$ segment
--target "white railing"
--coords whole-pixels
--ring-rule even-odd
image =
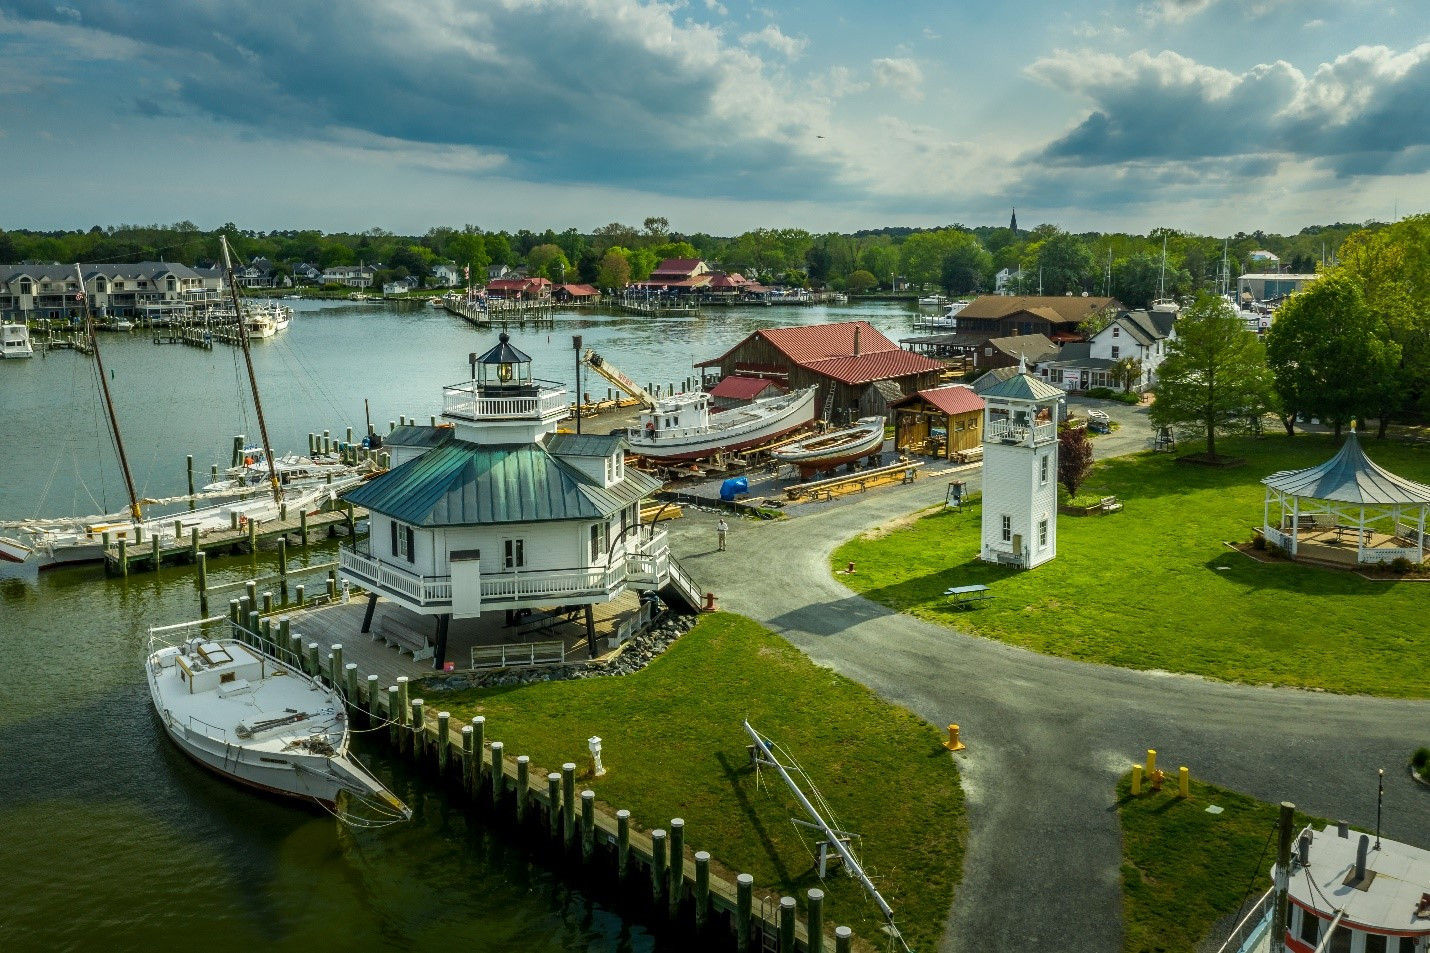
[[[1418,527],[1403,523],[1397,523],[1396,528],[1396,535],[1403,539],[1413,542],[1419,542],[1424,546],[1425,540],[1421,539],[1421,534]]]
[[[566,391],[561,386],[538,384],[537,394],[522,396],[481,396],[479,384],[470,382],[442,388],[444,393],[443,415],[474,419],[527,418],[544,418],[551,415],[567,413]]]
[[[1263,535],[1267,542],[1289,552],[1291,548],[1291,538],[1289,534],[1268,525],[1262,528]]]
[[[475,669],[565,662],[566,647],[564,641],[550,641],[511,645],[485,646],[474,646],[471,650],[471,667]]]
[[[1421,556],[1416,548],[1377,548],[1367,548],[1362,551],[1361,559],[1362,563],[1387,563],[1403,557],[1413,563]]]
[[[339,552],[339,569],[357,575],[365,583],[393,594],[404,596],[412,602],[423,605],[451,602],[452,596],[450,576],[424,576],[404,571],[372,557],[367,556],[343,547]]]
[[[988,429],[988,437],[1002,441],[1010,440],[1020,443],[1028,442],[1030,435],[1034,444],[1057,439],[1057,424],[1052,422],[1029,424],[1006,420],[994,421]]]
[[[1246,915],[1238,923],[1229,936],[1219,949],[1217,953],[1243,953],[1255,947],[1270,927],[1275,904],[1275,887],[1267,890]]]
[[[522,600],[547,597],[556,598],[573,595],[607,593],[626,582],[626,564],[623,560],[611,567],[595,567],[587,569],[547,571],[482,575],[482,602]]]

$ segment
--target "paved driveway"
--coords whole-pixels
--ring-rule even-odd
[[[932,480],[852,499],[841,507],[782,522],[732,521],[729,552],[715,553],[713,515],[694,512],[671,525],[673,550],[702,586],[718,595],[721,607],[753,617],[786,637],[817,662],[828,665],[936,724],[960,723],[969,749],[957,756],[967,797],[970,827],[965,872],[941,948],[961,952],[1037,949],[1107,953],[1121,949],[1120,834],[1112,796],[1116,777],[1149,746],[1160,749],[1163,766],[1189,765],[1194,775],[1270,801],[1291,800],[1302,810],[1362,826],[1375,824],[1376,767],[1387,768],[1384,833],[1430,847],[1430,793],[1411,782],[1403,766],[1410,751],[1430,740],[1430,704],[1216,683],[1193,677],[1131,671],[1044,656],[900,615],[851,593],[827,571],[830,554],[840,541],[942,500],[947,483]],[[1144,449],[1149,432],[1143,408],[1098,401],[1124,428],[1095,442],[1098,457]]]

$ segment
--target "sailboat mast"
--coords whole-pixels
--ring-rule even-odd
[[[80,264],[76,262],[76,271],[80,297],[84,305],[85,325],[88,338],[95,360],[100,380],[102,393],[129,499],[131,516],[137,522],[143,519],[112,399],[96,335]]]
[[[272,493],[275,502],[282,503],[282,490],[276,471],[276,463],[267,430],[254,370],[248,336],[232,269],[229,248],[226,236],[221,236],[226,278],[234,305],[237,335],[241,343],[264,451],[268,466]]]

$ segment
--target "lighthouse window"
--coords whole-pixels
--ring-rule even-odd
[[[1011,516],[1005,514],[1001,519],[1001,534],[1003,542],[1010,542],[1012,538],[1011,521]]]
[[[506,539],[504,543],[504,567],[508,569],[524,568],[524,539]]]
[[[1043,485],[1047,485],[1049,478],[1049,456],[1045,454],[1041,458],[1040,480]]]
[[[1048,545],[1048,520],[1042,520],[1039,524],[1039,547],[1045,547]]]

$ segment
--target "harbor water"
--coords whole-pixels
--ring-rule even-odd
[[[326,814],[238,789],[187,761],[167,740],[152,713],[141,665],[147,628],[197,617],[192,573],[184,566],[108,580],[99,565],[35,572],[26,567],[0,569],[0,868],[0,950],[148,950],[188,944],[213,952],[232,950],[660,950],[680,947],[624,920],[566,884],[507,840],[469,822],[358,737],[355,748],[417,812],[413,823],[372,831],[349,831]],[[435,308],[297,301],[292,329],[252,347],[270,434],[276,452],[305,451],[309,431],[366,431],[365,403],[379,432],[402,414],[423,421],[440,410],[440,387],[468,377],[468,355],[493,345],[498,329],[477,329]],[[185,491],[185,455],[194,456],[197,483],[207,482],[210,464],[227,465],[233,434],[258,435],[239,349],[156,346],[143,331],[103,335],[100,342],[139,495],[158,498]],[[26,361],[0,361],[0,403],[8,423],[0,447],[0,520],[92,514],[122,509],[125,497],[90,357],[57,350]],[[717,356],[755,328],[864,318],[895,339],[910,333],[914,311],[897,303],[803,308],[724,308],[678,318],[559,312],[553,326],[508,328],[513,343],[533,357],[536,377],[575,383],[574,333],[637,382],[678,383],[693,375],[692,362]],[[211,586],[274,573],[273,554],[211,559]],[[605,395],[607,383],[587,370],[582,387],[594,397]],[[315,563],[334,558],[329,543],[303,557]]]

